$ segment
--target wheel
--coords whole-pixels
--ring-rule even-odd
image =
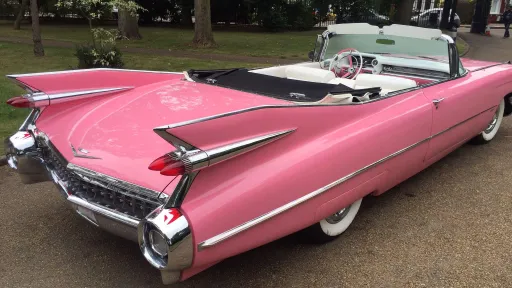
[[[505,106],[505,102],[504,99],[502,99],[495,113],[493,118],[486,129],[476,136],[469,141],[471,142],[469,143],[478,145],[485,144],[489,143],[495,136],[501,124],[503,119]]]
[[[345,232],[350,225],[353,221],[361,205],[362,199],[360,199],[355,202],[349,206],[324,219],[317,223],[299,232],[299,236],[306,242],[319,244],[324,243],[331,241],[335,239],[344,232]]]

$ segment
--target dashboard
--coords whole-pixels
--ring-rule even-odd
[[[353,67],[359,67],[361,59],[362,57],[362,69],[361,73],[367,73],[389,75],[433,81],[444,80],[450,77],[449,70],[449,64],[446,62],[434,61],[427,59],[423,59],[412,57],[408,57],[390,56],[365,53],[356,54],[351,55]],[[331,59],[327,59],[320,63],[322,68],[328,69]]]

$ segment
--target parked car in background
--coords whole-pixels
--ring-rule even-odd
[[[9,75],[11,79],[26,89],[27,94],[9,99],[7,105],[30,109],[30,114],[15,134],[5,140],[7,162],[25,184],[51,181],[76,213],[93,225],[137,242],[134,246],[153,267],[160,270],[163,282],[167,284],[185,280],[223,260],[296,232],[308,240],[322,243],[333,240],[347,230],[357,214],[364,197],[379,195],[431,165],[465,143],[486,144],[496,137],[504,116],[512,114],[512,64],[460,59],[454,41],[439,30],[400,25],[378,27],[364,23],[331,25],[318,37],[310,62],[254,69],[191,70],[184,72],[169,72],[105,69],[78,70]],[[19,231],[29,237],[32,231]],[[52,235],[66,239],[67,235]]]
[[[439,28],[440,24],[443,8],[434,8],[421,12],[419,14],[411,18],[411,25],[416,26],[426,27],[433,28]],[[459,16],[455,12],[454,19],[454,24],[456,28],[460,27],[461,22]],[[451,16],[451,9],[449,14]]]
[[[349,23],[368,23],[372,25],[386,25],[390,24],[389,17],[382,15],[378,13],[373,9],[367,9],[355,15],[339,15],[336,19],[336,24]]]

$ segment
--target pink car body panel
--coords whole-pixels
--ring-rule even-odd
[[[16,80],[34,89],[48,94],[87,89],[130,87],[129,90],[108,92],[91,98],[61,102],[45,107],[36,124],[69,162],[146,188],[172,195],[182,176],[170,177],[147,169],[150,162],[176,148],[152,131],[156,127],[168,125],[166,132],[203,151],[235,142],[281,131],[294,131],[281,139],[223,162],[200,170],[179,208],[188,220],[193,236],[193,263],[180,274],[183,280],[224,259],[265,244],[311,225],[369,194],[379,195],[429,166],[483,130],[492,118],[501,99],[512,91],[511,67],[482,61],[464,60],[468,72],[465,76],[362,104],[342,105],[302,105],[278,99],[183,80],[184,75],[118,71],[86,71],[78,77],[73,73],[21,77]],[[205,241],[295,201],[315,191],[323,190],[319,194],[208,248],[200,245]],[[79,158],[73,153],[71,146],[88,150],[88,155],[102,159]],[[433,101],[441,101],[437,108]]]
[[[157,191],[162,191],[172,178],[147,170],[148,164],[159,157],[176,149],[162,139],[152,129],[164,123],[179,122],[260,105],[288,105],[288,102],[266,97],[210,86],[204,84],[182,81],[183,75],[162,74],[175,79],[158,82],[135,88],[125,92],[116,92],[92,98],[70,101],[46,107],[37,122],[37,127],[48,135],[52,142],[69,162],[92,170]],[[90,156],[101,158],[101,160],[74,157],[71,146],[88,150]],[[116,79],[123,79],[123,74],[133,74],[126,72],[116,72],[113,83],[104,82],[101,87],[114,87],[119,84]],[[86,78],[92,73],[88,71],[82,80],[86,83],[92,82],[96,77]],[[28,77],[20,79],[34,85],[36,77]],[[150,73],[137,73],[144,76]],[[45,87],[51,90],[51,84]]]

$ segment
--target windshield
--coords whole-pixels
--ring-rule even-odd
[[[448,43],[441,40],[434,40],[422,39],[391,35],[356,34],[333,35],[329,40],[322,60],[331,58],[342,49],[353,48],[363,53],[376,54],[385,54],[392,57],[413,58],[421,58],[435,61],[448,63]]]

